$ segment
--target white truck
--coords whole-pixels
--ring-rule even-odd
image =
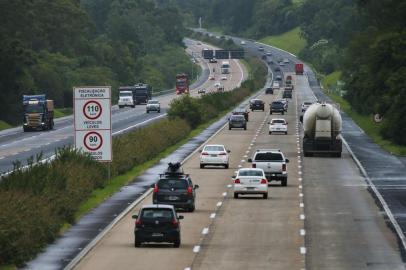
[[[325,153],[333,155],[331,156],[341,157],[342,149],[342,141],[340,136],[342,129],[342,119],[338,109],[331,104],[325,103],[315,103],[308,107],[303,116],[303,127],[304,131],[303,146],[303,152],[305,157],[311,156],[316,153]]]
[[[264,170],[266,178],[270,182],[275,180],[281,182],[281,186],[287,186],[288,175],[287,170],[287,163],[289,163],[289,159],[286,159],[283,153],[278,149],[258,149],[254,154],[253,158],[247,161],[251,163],[253,168],[259,168]]]
[[[222,61],[221,66],[221,74],[229,74],[230,72],[230,62],[228,61]]]
[[[118,104],[119,108],[123,108],[127,106],[134,108],[136,104],[136,100],[134,92],[134,90],[127,87],[120,87],[119,90],[119,97]]]

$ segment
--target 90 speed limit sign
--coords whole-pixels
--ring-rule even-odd
[[[111,144],[111,87],[101,86],[103,87],[74,87],[74,112],[75,134],[75,144],[76,148],[90,154],[95,160],[102,161],[112,161]]]

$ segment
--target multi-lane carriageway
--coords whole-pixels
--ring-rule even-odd
[[[198,153],[191,155],[184,162],[185,169],[200,187],[198,191],[197,210],[193,213],[182,213],[186,216],[182,223],[182,245],[178,250],[164,244],[133,248],[133,234],[134,222],[130,217],[140,206],[152,202],[148,192],[103,236],[77,264],[71,265],[78,269],[281,269],[404,269],[395,234],[387,227],[384,213],[377,207],[365,184],[364,179],[346,148],[341,159],[323,157],[303,158],[301,151],[301,127],[298,121],[298,106],[302,101],[315,99],[306,76],[295,76],[295,84],[294,97],[290,103],[288,113],[284,116],[289,122],[289,135],[267,135],[267,123],[271,117],[267,112],[251,112],[247,131],[222,129],[207,142],[224,144],[232,151],[230,169],[199,169]],[[271,184],[269,200],[251,198],[233,199],[230,187],[232,183],[230,176],[241,166],[250,166],[246,161],[255,149],[264,147],[269,148],[280,148],[291,161],[288,165],[289,178],[287,188]],[[267,104],[281,93],[261,97]],[[289,67],[284,67],[284,71],[289,71]]]
[[[56,149],[64,146],[73,144],[73,117],[69,116],[61,119],[56,119],[54,130],[50,131],[32,132],[24,133],[21,127],[6,130],[0,132],[0,174],[4,173],[13,169],[13,164],[16,160],[20,161],[22,165],[26,164],[27,159],[42,153],[42,158],[48,158],[54,155]],[[154,113],[146,114],[145,105],[136,106],[135,108],[118,109],[118,106],[113,106],[112,124],[113,130],[113,136],[145,125],[165,117],[167,110],[172,99],[176,98],[176,94],[172,93],[156,97],[161,102],[161,114],[157,115]],[[196,96],[198,88],[204,88],[207,92],[214,91],[214,83],[220,80],[220,63],[216,64],[212,64],[205,61],[198,61],[202,68],[202,76],[191,88],[191,95]],[[231,73],[227,75],[227,80],[220,82],[225,86],[225,90],[230,90],[241,84],[241,82],[247,78],[247,73],[244,66],[235,60],[230,61],[231,69]],[[187,47],[187,52],[192,55],[200,55],[203,48],[214,48],[213,46],[205,45],[199,45],[194,41],[189,39],[185,39],[185,43]],[[209,76],[214,76],[216,80],[209,80]]]
[[[198,191],[197,210],[193,213],[182,213],[186,217],[182,222],[182,244],[179,250],[165,245],[155,245],[133,248],[133,235],[134,221],[130,218],[142,205],[151,203],[151,195],[147,196],[121,219],[80,262],[74,269],[264,269],[404,269],[394,234],[386,225],[381,212],[363,184],[364,179],[345,148],[342,158],[327,158],[323,157],[303,158],[301,151],[301,127],[298,121],[298,105],[304,100],[313,100],[314,97],[305,76],[297,76],[294,96],[290,104],[288,113],[283,116],[289,122],[288,135],[268,135],[267,124],[270,118],[279,116],[269,115],[268,111],[251,113],[247,131],[222,129],[206,143],[225,144],[231,151],[230,169],[199,169],[199,153],[192,154],[183,164],[185,170],[200,187]],[[232,181],[230,177],[240,167],[249,166],[247,160],[255,150],[261,148],[280,148],[290,160],[288,167],[288,187],[280,187],[277,183],[270,186],[269,200],[265,200],[255,197],[234,199],[231,190]],[[268,104],[282,94],[278,92],[274,95],[259,95]]]

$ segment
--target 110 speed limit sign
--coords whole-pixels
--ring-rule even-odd
[[[111,87],[102,86],[104,87],[74,87],[74,113],[75,135],[75,147],[91,155],[93,159],[100,161],[108,162],[112,161],[111,117]]]

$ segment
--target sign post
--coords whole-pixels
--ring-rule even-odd
[[[74,119],[75,141],[75,148],[89,154],[94,159],[101,162],[112,162],[112,145],[111,112],[111,86],[101,86],[99,87],[74,87]]]

